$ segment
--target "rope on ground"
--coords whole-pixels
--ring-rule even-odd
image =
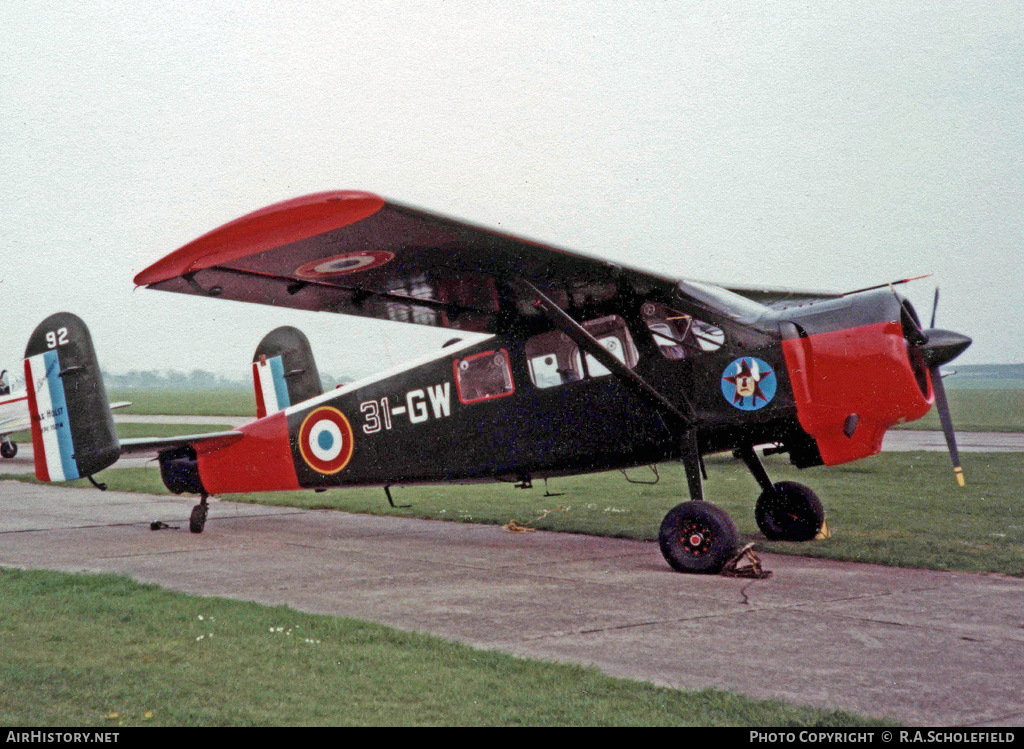
[[[507,532],[516,533],[533,532],[537,529],[529,527],[531,524],[543,519],[554,512],[559,512],[568,513],[569,509],[559,505],[556,509],[552,510],[548,509],[544,509],[540,515],[524,524],[519,523],[513,519],[506,524],[502,526]]]

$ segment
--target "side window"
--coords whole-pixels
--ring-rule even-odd
[[[716,351],[722,346],[725,340],[724,332],[718,327],[687,314],[655,302],[645,302],[641,309],[642,315],[649,330],[662,355],[671,360],[679,360],[705,352]]]
[[[611,353],[621,362],[630,368],[634,368],[639,358],[634,344],[623,319],[614,315],[582,323],[584,327],[606,349]],[[586,354],[586,369],[591,377],[599,377],[611,374],[610,370],[601,365],[592,355]],[[579,351],[575,356],[579,359]]]
[[[554,331],[529,338],[526,344],[526,356],[532,382],[539,390],[581,380],[588,375],[592,378],[609,375],[610,371],[589,354],[583,357],[578,347],[570,338],[560,331]],[[584,322],[583,326],[597,341],[620,361],[631,368],[639,361],[637,351],[624,320],[615,315]]]
[[[514,388],[507,351],[503,349],[498,351],[488,351],[454,361],[455,379],[460,400],[463,404],[467,404],[512,395]]]
[[[529,338],[526,344],[526,356],[532,382],[539,389],[549,388],[582,379],[582,368],[578,363],[578,351],[574,342],[566,335],[558,330]]]

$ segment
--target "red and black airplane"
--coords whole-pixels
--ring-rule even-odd
[[[253,360],[259,418],[233,431],[170,438],[117,440],[88,330],[76,316],[62,312],[41,323],[28,343],[26,360],[37,476],[46,481],[91,476],[130,452],[157,451],[164,482],[171,491],[199,494],[190,529],[203,531],[209,494],[496,480],[530,485],[531,480],[680,460],[686,469],[690,499],[668,512],[660,528],[660,546],[670,566],[683,572],[718,572],[737,551],[738,533],[727,514],[705,500],[703,456],[729,450],[750,469],[762,489],[754,507],[758,525],[769,539],[813,539],[823,525],[823,505],[809,488],[792,482],[772,483],[754,447],[787,454],[797,467],[838,464],[878,454],[885,431],[938,407],[959,482],[963,480],[938,368],[969,346],[969,337],[922,326],[912,306],[889,285],[831,297],[745,290],[742,295],[713,285],[658,275],[555,248],[397,204],[364,192],[319,193],[273,205],[221,226],[139,272],[135,284],[166,291],[451,328],[455,336],[434,354],[324,393],[306,337],[293,328],[277,329],[262,341]],[[458,338],[458,331],[492,334],[484,341]]]

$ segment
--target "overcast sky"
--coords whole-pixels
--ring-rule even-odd
[[[439,346],[449,335],[426,328],[133,289],[132,277],[144,267],[207,231],[257,208],[298,195],[333,189],[366,189],[394,200],[658,272],[733,284],[847,290],[926,273],[935,275],[906,289],[926,319],[936,284],[942,288],[937,324],[974,337],[963,363],[1024,362],[1024,19],[1019,0],[969,2],[815,1],[517,2],[108,2],[13,2],[0,5],[0,169],[0,367],[18,367],[31,330],[51,312],[70,310],[87,320],[105,369],[204,369],[243,379],[259,338],[278,324],[295,324],[309,335],[322,372],[365,374]]]

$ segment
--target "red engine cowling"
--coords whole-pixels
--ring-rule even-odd
[[[864,293],[794,309],[783,324],[783,347],[801,426],[816,442],[825,465],[834,465],[878,454],[885,431],[892,426],[919,419],[929,411],[934,400],[929,374],[919,354],[907,341],[904,317],[907,313],[900,301],[890,290]]]

